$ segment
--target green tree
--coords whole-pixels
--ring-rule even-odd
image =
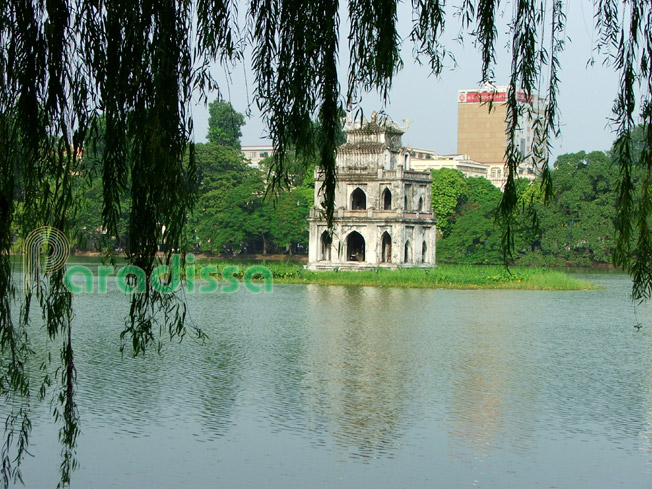
[[[236,111],[232,106],[230,102],[218,98],[209,104],[209,114],[207,139],[211,143],[222,146],[229,146],[240,150],[241,127],[245,124],[244,115]]]
[[[466,179],[466,192],[467,200],[477,202],[493,211],[496,209],[502,197],[502,194],[499,189],[488,180],[484,178],[471,177]]]
[[[264,184],[261,173],[255,169],[249,169],[242,174],[241,183],[223,194],[223,198],[217,201],[215,220],[216,227],[213,248],[214,252],[220,251],[226,248],[235,252],[248,252],[253,251],[252,238],[259,238],[262,242],[262,250],[263,254],[267,253],[271,214],[269,201],[264,199]]]
[[[463,205],[456,218],[455,224],[449,236],[438,243],[438,260],[445,262],[471,264],[494,264],[502,262],[501,239],[500,228],[495,224],[492,213],[480,203],[473,201],[469,201]]]
[[[242,205],[251,200],[253,194],[256,200],[264,191],[264,185],[258,171],[247,166],[240,151],[232,147],[209,143],[197,145],[196,150],[199,184],[199,197],[196,205],[189,218],[189,230],[196,250],[218,253],[225,247],[238,250],[247,239],[245,220],[247,216]]]
[[[554,255],[569,263],[579,265],[589,265],[595,263],[610,263],[615,246],[616,193],[615,186],[618,169],[613,166],[608,156],[604,152],[579,153],[560,155],[555,164],[555,169],[552,173],[554,194],[550,206],[540,206],[538,213],[540,217],[540,246],[542,255]]]
[[[302,186],[293,189],[281,195],[275,205],[270,224],[272,240],[278,245],[288,250],[290,256],[294,245],[299,245],[306,249],[308,245],[308,220],[310,209],[313,203],[313,188],[306,186]]]
[[[270,176],[272,180],[276,180],[277,184],[270,189],[278,192],[303,185],[314,185],[314,171],[317,165],[317,161],[316,157],[300,159],[294,152],[287,155],[287,156],[282,176],[276,173],[273,156],[269,156],[260,162],[261,169],[265,174]]]
[[[437,226],[443,237],[449,236],[454,221],[454,213],[462,203],[466,201],[467,195],[466,179],[460,171],[446,168],[436,170],[432,170],[432,205],[437,221]]]
[[[495,212],[502,196],[501,191],[485,178],[464,178],[464,197],[455,208],[451,217],[452,225],[448,235],[438,243],[438,259],[445,262],[476,264],[491,264],[500,263],[502,257],[501,252],[501,235],[500,228],[495,222]]]

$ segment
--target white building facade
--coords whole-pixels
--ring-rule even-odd
[[[271,145],[261,145],[257,146],[242,146],[241,150],[245,158],[249,161],[248,165],[251,167],[258,168],[260,167],[260,162],[264,159],[274,154],[274,147]]]
[[[434,267],[436,251],[436,224],[431,205],[431,173],[411,170],[411,154],[401,143],[401,136],[408,129],[385,119],[380,122],[374,112],[370,121],[356,122],[349,120],[345,126],[347,142],[338,148],[334,228],[329,230],[321,208],[323,197],[320,191],[323,179],[317,171],[315,177],[315,199],[309,220],[310,228],[308,268],[313,270],[415,267]]]

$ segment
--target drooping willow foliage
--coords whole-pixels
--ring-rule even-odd
[[[11,228],[21,201],[20,224],[24,235],[40,226],[51,226],[69,234],[76,215],[73,177],[101,178],[103,187],[103,222],[108,233],[117,234],[123,194],[131,192],[127,257],[149,275],[160,259],[156,253],[162,243],[167,251],[164,262],[179,248],[186,215],[193,205],[196,179],[192,142],[191,96],[217,87],[209,72],[213,63],[230,64],[252,54],[256,100],[264,115],[276,150],[274,175],[282,175],[288,149],[307,155],[317,147],[324,177],[324,207],[328,221],[332,223],[335,185],[335,148],[343,105],[373,89],[385,98],[402,63],[397,25],[398,0],[349,0],[346,4],[331,0],[251,0],[247,5],[233,0],[0,0],[0,393],[8,410],[1,456],[3,486],[20,477],[20,463],[29,444],[29,406],[53,384],[55,417],[61,424],[62,457],[60,486],[67,485],[76,463],[75,450],[79,419],[75,403],[75,372],[72,325],[74,299],[63,284],[63,272],[50,274],[22,296],[10,271]],[[516,89],[510,90],[507,101],[508,143],[506,157],[508,175],[499,215],[504,227],[504,249],[508,255],[512,244],[511,224],[518,201],[515,182],[518,165],[528,155],[540,164],[544,186],[548,192],[547,156],[551,137],[558,133],[559,54],[565,46],[565,0],[463,0],[449,7],[441,0],[412,0],[411,38],[416,57],[439,76],[450,53],[442,39],[446,21],[458,23],[452,29],[473,40],[481,52],[480,81],[493,83],[499,12],[507,14],[512,58],[510,85],[530,96],[541,93],[546,101],[543,118],[538,120],[533,155],[521,154],[513,139],[520,123],[532,108],[518,101]],[[629,271],[634,279],[633,297],[644,299],[652,294],[652,239],[650,232],[652,165],[652,72],[652,6],[650,1],[593,0],[598,49],[621,75],[620,91],[615,95],[614,122],[617,131],[616,160],[620,170],[616,263]],[[186,334],[184,302],[148,287],[133,295],[123,337],[137,355],[157,340],[156,330],[162,324],[172,337]],[[50,340],[62,342],[56,379],[43,372],[42,380],[33,385],[40,356],[29,345],[31,297],[36,296]],[[100,168],[87,168],[84,157],[101,128],[104,144]],[[348,43],[351,56],[346,90],[338,82],[338,49]],[[644,123],[646,138],[640,158],[634,162],[630,131],[638,123]],[[341,39],[341,14],[348,7],[348,40]],[[642,170],[643,178],[634,178],[635,170]]]

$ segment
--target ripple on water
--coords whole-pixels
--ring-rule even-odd
[[[292,480],[287,486],[305,486],[318,479],[331,488],[339,478],[392,488],[411,478],[414,487],[425,487],[434,477],[445,487],[522,487],[609,487],[622,483],[635,488],[649,486],[652,451],[652,324],[637,334],[625,280],[605,278],[606,291],[556,292],[420,290],[305,286],[275,286],[273,294],[252,295],[247,292],[188,296],[189,317],[209,335],[203,346],[189,337],[137,358],[119,356],[119,332],[129,305],[124,295],[76,296],[75,340],[79,381],[79,405],[86,445],[120,444],[124,457],[136,457],[157,487],[169,487],[173,480],[191,487],[207,486],[206,477],[218,471],[224,486],[256,486],[268,480]],[[144,446],[159,454],[180,450],[180,459],[150,460]],[[91,477],[94,467],[83,466],[80,478],[96,486],[110,485]],[[650,318],[651,307],[641,305],[638,317]],[[608,470],[609,466],[627,468],[614,477]],[[560,471],[543,470],[542,466],[571,467]],[[590,471],[581,457],[590,452]],[[257,467],[255,475],[242,460]]]

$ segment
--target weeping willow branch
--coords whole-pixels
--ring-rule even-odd
[[[413,26],[410,35],[410,39],[414,43],[415,59],[421,63],[421,56],[426,56],[432,73],[436,76],[440,75],[444,67],[444,62],[447,57],[451,59],[455,65],[455,59],[451,52],[447,51],[439,39],[445,28],[445,12],[444,10],[445,2],[437,0],[412,0],[413,14]]]
[[[617,190],[616,243],[613,259],[614,263],[628,271],[633,279],[632,297],[639,300],[649,299],[652,294],[652,241],[649,230],[652,207],[649,187],[652,182],[650,175],[652,167],[652,115],[650,96],[652,92],[652,75],[650,71],[652,59],[652,22],[649,2],[624,2],[621,9],[614,2],[600,2],[601,19],[596,23],[601,35],[601,46],[616,47],[612,65],[620,72],[620,91],[614,103],[613,116],[617,137],[614,147],[614,159],[620,174]],[[640,120],[644,129],[643,145],[638,160],[635,159],[631,135],[636,123],[635,117],[637,90],[640,90],[641,105]],[[638,179],[636,173],[642,174]]]
[[[397,2],[393,0],[349,0],[350,31],[349,42],[351,57],[349,65],[349,88],[347,96],[348,101],[356,100],[359,90],[369,91],[373,89],[378,90],[383,100],[387,100],[393,76],[403,66],[399,51],[400,39],[397,30]],[[437,26],[437,20],[431,18],[436,15],[437,8],[429,4],[422,13],[428,26]],[[426,47],[434,47],[426,41]]]

